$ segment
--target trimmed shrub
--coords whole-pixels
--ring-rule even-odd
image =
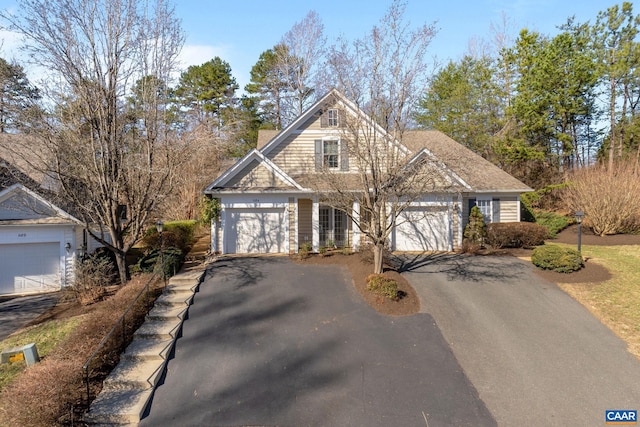
[[[487,225],[487,233],[486,242],[495,249],[508,248],[518,248],[523,247],[527,248],[542,245],[549,236],[549,232],[547,228],[541,225],[525,222],[516,222],[512,223],[491,223]]]
[[[174,247],[186,252],[194,242],[194,236],[197,223],[195,220],[186,220],[184,221],[173,221],[165,223],[162,235],[163,239],[163,245],[166,247]],[[148,248],[157,249],[160,247],[160,238],[155,225],[147,230],[143,239],[143,245]]]
[[[577,250],[556,245],[545,245],[534,249],[531,258],[533,264],[542,269],[551,270],[562,273],[570,273],[579,270],[585,266],[581,255]]]
[[[540,225],[544,226],[548,229],[549,233],[549,237],[553,238],[560,232],[576,221],[574,219],[569,217],[552,212],[539,211],[535,215],[535,222]]]
[[[388,278],[381,274],[372,274],[367,277],[367,289],[371,291],[395,301],[399,301],[399,295],[397,282],[393,280]]]
[[[160,252],[157,248],[151,251],[139,260],[137,266],[137,270],[144,273],[150,273],[156,271],[162,274],[161,267],[161,260],[164,265],[164,273],[165,277],[170,277],[178,272],[184,260],[184,252],[178,248],[172,247],[167,247],[162,252],[163,258],[160,257]]]

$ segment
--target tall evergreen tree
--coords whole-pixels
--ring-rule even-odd
[[[451,62],[433,77],[427,90],[420,102],[416,121],[420,126],[439,130],[487,158],[491,157],[492,136],[504,126],[503,91],[494,77],[496,70],[493,61],[487,57],[476,58],[466,56],[456,63]]]
[[[181,74],[178,85],[175,90],[176,101],[187,110],[191,117],[195,120],[195,124],[204,124],[216,129],[219,134],[224,124],[225,109],[235,108],[235,93],[238,88],[236,81],[232,75],[230,64],[218,57],[200,65],[191,66]]]
[[[27,78],[22,66],[10,63],[0,57],[0,133],[5,133],[10,130],[15,130],[20,127],[20,118],[34,107],[34,102],[38,100],[40,96],[38,89],[32,86]]]

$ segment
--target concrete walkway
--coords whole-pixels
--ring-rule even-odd
[[[166,367],[167,362],[179,335],[190,304],[204,274],[204,271],[191,271],[181,273],[172,277],[162,295],[156,300],[154,308],[150,311],[144,323],[134,334],[134,339],[121,356],[120,362],[104,381],[102,390],[92,403],[89,411],[83,420],[90,425],[137,425],[151,399],[154,391]]]

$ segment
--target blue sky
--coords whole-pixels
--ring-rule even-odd
[[[391,4],[391,0],[329,0],[317,1],[273,0],[269,1],[259,0],[174,0],[177,15],[182,19],[182,25],[187,37],[181,58],[184,66],[201,64],[217,56],[228,62],[232,69],[232,74],[242,88],[249,80],[250,69],[258,59],[261,52],[274,46],[295,23],[301,21],[310,10],[315,10],[322,20],[329,43],[340,35],[353,39],[360,38],[379,22]],[[503,13],[508,20],[514,39],[519,30],[525,27],[549,35],[556,34],[557,26],[565,23],[568,17],[575,15],[578,22],[595,21],[597,13],[621,1],[585,0],[578,2],[561,0],[407,0],[406,19],[413,25],[430,24],[435,22],[438,32],[431,45],[431,53],[442,62],[458,59],[468,51],[470,39],[489,40],[491,36],[490,24],[501,25]],[[11,34],[0,32],[0,38],[5,40],[0,55],[10,59],[14,51],[15,39]],[[0,0],[0,9],[15,8],[17,3],[12,0]],[[636,6],[633,10],[637,15],[640,11]]]

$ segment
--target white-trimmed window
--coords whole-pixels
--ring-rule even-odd
[[[338,110],[336,109],[329,109],[327,112],[327,125],[330,127],[338,127],[339,125],[339,117]]]
[[[486,223],[500,222],[500,199],[476,199],[476,205],[480,210],[483,215],[484,219]]]
[[[328,139],[323,141],[323,166],[332,169],[336,169],[340,167],[340,147],[339,140],[335,139]]]
[[[345,171],[349,171],[349,158],[347,141],[334,137],[327,137],[329,138],[318,139],[314,141],[315,151],[315,170],[319,172],[325,169]]]

